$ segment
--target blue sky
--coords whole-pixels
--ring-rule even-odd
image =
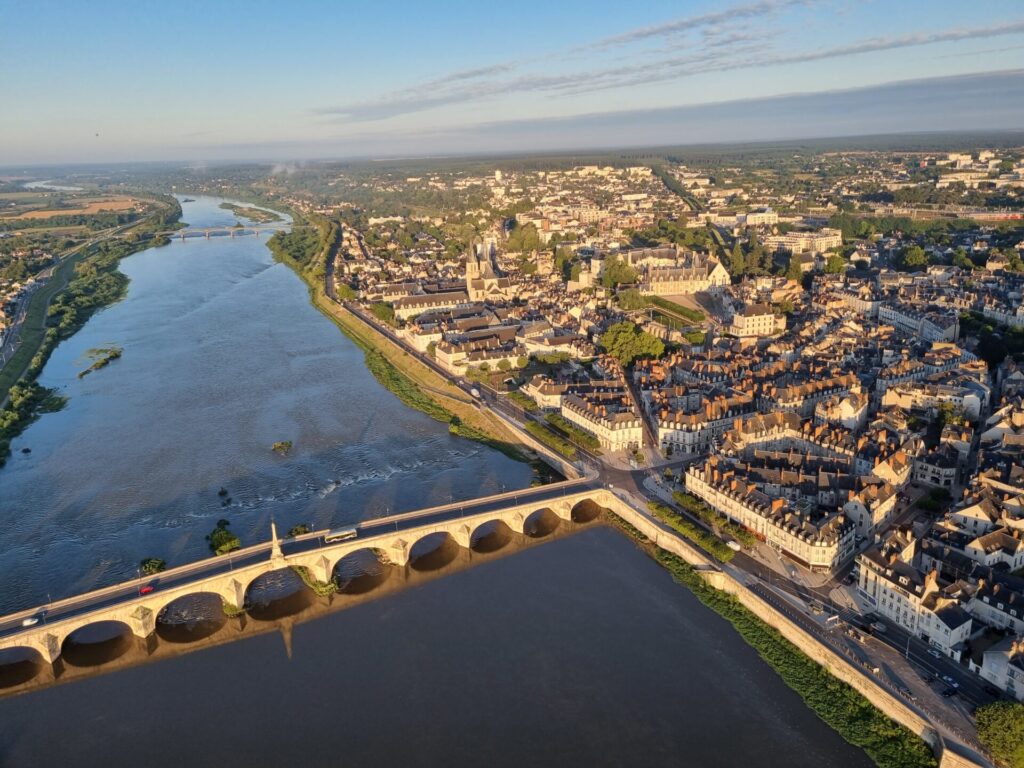
[[[1024,128],[1024,102],[1018,98],[1024,76],[1024,4],[1017,0],[743,0],[732,2],[540,2],[525,0],[512,4],[449,2],[193,2],[0,0],[0,164],[165,159],[293,158],[706,142],[962,128]]]

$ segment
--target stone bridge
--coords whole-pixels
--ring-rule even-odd
[[[190,579],[187,572],[210,560],[166,571],[152,578],[156,591],[140,595],[137,581],[111,587],[54,604],[56,608],[79,601],[102,599],[105,592],[120,590],[123,596],[97,608],[78,611],[14,631],[0,639],[0,653],[9,649],[31,650],[49,665],[58,665],[68,638],[79,629],[113,621],[127,627],[133,635],[143,640],[153,637],[160,612],[184,596],[218,596],[227,614],[241,613],[250,603],[249,590],[259,578],[276,570],[291,568],[304,569],[307,580],[323,583],[331,582],[341,561],[358,553],[363,558],[369,551],[379,562],[416,569],[417,561],[440,546],[485,552],[501,548],[502,533],[507,541],[514,534],[540,539],[556,531],[563,522],[585,523],[597,518],[608,507],[622,504],[610,492],[590,486],[544,502],[508,500],[509,504],[468,515],[457,507],[431,516],[431,522],[419,524],[423,511],[365,522],[373,527],[374,534],[331,543],[322,542],[325,530],[286,540],[286,547],[307,549],[285,555],[275,533],[272,542],[252,549],[266,551],[268,557]],[[216,559],[218,567],[223,566],[226,555]],[[394,530],[379,531],[394,524]],[[131,587],[130,594],[124,595],[125,587]],[[247,551],[239,550],[235,558]]]

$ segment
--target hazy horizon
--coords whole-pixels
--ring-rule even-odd
[[[1024,11],[1011,0],[972,3],[910,1],[891,8],[869,0],[748,0],[731,3],[651,1],[641,9],[611,3],[546,5],[527,1],[515,16],[465,1],[438,8],[388,6],[342,8],[313,1],[285,7],[263,3],[140,7],[115,0],[98,0],[85,8],[40,2],[9,8],[0,31],[0,99],[15,107],[0,127],[0,166],[95,162],[257,160],[538,151],[911,132],[1024,129]]]

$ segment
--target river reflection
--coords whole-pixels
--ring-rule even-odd
[[[9,766],[54,765],[116,765],[131,759],[153,766],[276,765],[541,766],[678,764],[698,766],[869,766],[871,761],[820,722],[733,631],[618,532],[598,525],[567,536],[568,524],[542,543],[517,535],[509,556],[462,554],[478,568],[455,564],[431,573],[402,569],[405,586],[355,599],[341,611],[318,598],[306,612],[272,622],[228,620],[224,630],[245,639],[216,645],[208,638],[196,641],[201,650],[182,654],[183,646],[160,643],[148,651],[156,661],[0,700],[0,765]]]
[[[57,347],[40,380],[70,398],[64,412],[45,415],[13,443],[13,456],[0,475],[0,614],[133,577],[140,559],[154,556],[176,565],[209,555],[204,537],[223,516],[245,544],[268,539],[271,517],[282,532],[298,522],[321,528],[530,485],[531,469],[481,445],[450,435],[446,426],[404,406],[367,373],[361,352],[309,303],[306,288],[288,268],[272,261],[263,237],[192,239],[132,255],[120,267],[132,279],[127,299],[95,316],[80,332]],[[211,197],[182,204],[185,220],[196,227],[232,224],[235,217]],[[122,358],[80,380],[90,348],[123,347]],[[295,447],[286,459],[269,450],[278,440],[291,440]]]

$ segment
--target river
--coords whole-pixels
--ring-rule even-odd
[[[106,766],[132,761],[149,766],[297,765],[400,766],[650,766],[654,765],[867,768],[872,762],[821,722],[733,630],[617,531],[599,526],[293,627],[288,643],[276,632],[0,701],[0,765],[11,767],[51,765]]]
[[[13,456],[0,472],[0,614],[133,577],[140,559],[159,556],[173,566],[209,555],[205,537],[222,517],[246,544],[268,539],[272,517],[282,532],[300,522],[319,528],[530,485],[531,469],[477,443],[450,435],[446,426],[404,406],[365,370],[361,352],[309,302],[306,287],[290,269],[272,259],[264,237],[177,240],[124,258],[120,268],[131,280],[126,299],[94,316],[85,327],[55,350],[39,381],[70,398],[64,411],[43,416],[12,443]],[[182,204],[184,222],[197,227],[232,225],[236,218],[213,198],[202,197]],[[123,357],[79,380],[78,373],[90,365],[89,349],[122,347]],[[270,446],[286,439],[294,443],[287,458],[274,454]]]

